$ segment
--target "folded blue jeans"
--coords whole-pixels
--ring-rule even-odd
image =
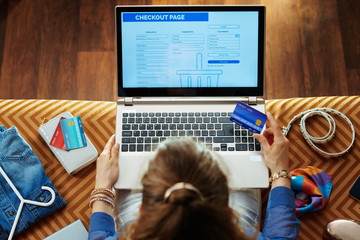
[[[7,130],[4,126],[0,126],[0,165],[24,199],[46,203],[51,200],[51,192],[41,189],[42,185],[53,189],[56,197],[54,203],[47,207],[43,207],[29,204],[24,204],[15,232],[16,235],[27,228],[34,223],[56,211],[67,204],[59,194],[49,179],[45,174],[44,169],[39,159],[35,154],[28,143],[20,135],[15,126]],[[4,177],[0,173],[0,240],[8,238],[20,204],[20,200],[10,186]]]

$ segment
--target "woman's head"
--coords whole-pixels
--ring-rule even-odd
[[[184,139],[180,140],[171,140],[160,144],[154,159],[150,162],[149,167],[142,180],[143,190],[142,212],[140,217],[134,227],[131,236],[132,239],[229,239],[238,238],[243,235],[237,225],[236,218],[232,210],[228,206],[228,198],[229,192],[227,178],[221,170],[218,163],[217,155],[197,144],[191,139]],[[187,187],[179,187],[179,184],[172,188],[176,183],[185,182]],[[167,191],[167,197],[163,197]]]
[[[227,179],[219,167],[217,156],[210,151],[206,149],[201,145],[197,144],[191,139],[183,139],[179,140],[173,140],[167,141],[160,145],[154,158],[149,165],[149,169],[142,179],[143,189],[143,205],[149,205],[162,203],[165,191],[176,183],[183,182],[189,183],[196,187],[208,201],[223,206],[227,206],[228,202],[228,188]],[[192,191],[180,190],[170,195],[168,202],[171,203],[180,199],[186,195],[197,197]]]

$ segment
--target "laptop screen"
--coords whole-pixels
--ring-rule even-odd
[[[262,95],[263,87],[264,47],[264,7],[234,6],[149,6],[125,7],[119,5],[116,9],[118,81],[119,96],[211,96],[225,96]]]

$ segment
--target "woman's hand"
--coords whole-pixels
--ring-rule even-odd
[[[115,135],[113,135],[108,141],[103,151],[100,155],[97,160],[96,173],[96,181],[95,188],[106,188],[111,189],[114,184],[118,178],[119,172],[118,157],[119,159],[119,143],[115,144]]]
[[[254,136],[261,144],[263,148],[264,153],[264,157],[265,163],[270,170],[272,174],[284,170],[289,171],[289,160],[288,156],[289,152],[289,142],[287,138],[283,135],[277,122],[273,116],[269,112],[267,115],[270,123],[270,128],[268,128],[264,131],[263,135],[254,134]],[[273,182],[273,187],[280,185],[290,187],[290,181],[284,178],[280,178]]]
[[[119,143],[115,144],[115,135],[112,135],[105,146],[103,151],[100,155],[97,160],[96,173],[96,178],[95,189],[106,188],[111,190],[114,184],[118,178],[119,172],[118,158],[119,156]],[[111,205],[109,203],[102,201],[94,201],[92,207],[92,212],[104,212],[114,217],[114,212]]]

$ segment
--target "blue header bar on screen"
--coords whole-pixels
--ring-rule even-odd
[[[174,22],[179,21],[183,22],[194,21],[208,21],[209,18],[208,13],[203,12],[199,13],[186,13],[170,12],[168,13],[123,13],[123,22]]]

